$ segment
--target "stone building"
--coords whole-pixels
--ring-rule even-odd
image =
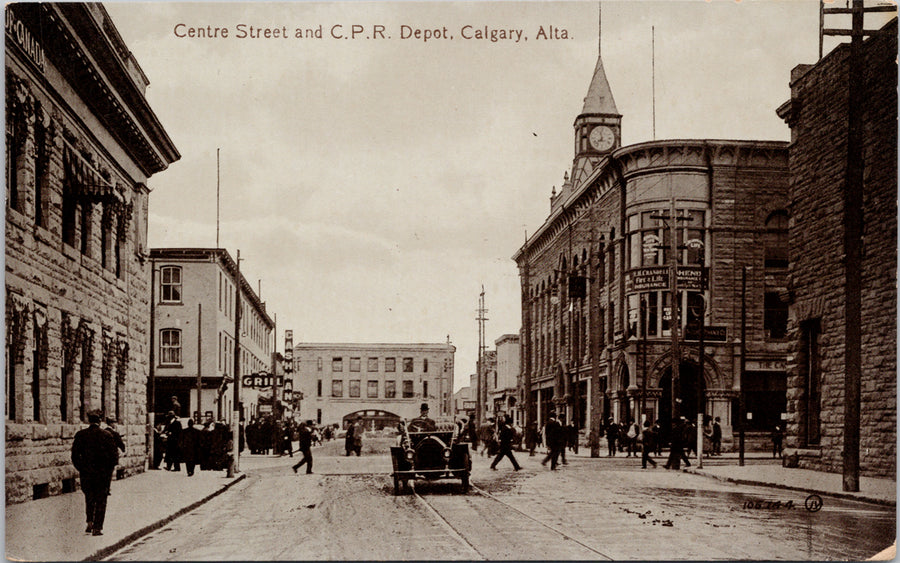
[[[599,57],[581,114],[575,118],[575,159],[559,190],[553,189],[548,218],[513,256],[520,270],[522,305],[522,370],[528,419],[542,424],[552,408],[589,433],[595,444],[604,420],[660,420],[665,440],[672,415],[696,419],[699,412],[721,419],[727,443],[738,420],[738,399],[744,390],[752,439],[762,439],[784,417],[786,380],[786,306],[788,198],[787,144],[782,142],[727,140],[662,140],[621,147],[621,118]],[[670,273],[677,261],[676,323],[672,323]],[[746,298],[746,339],[741,343],[742,300]],[[701,361],[699,340],[701,318],[704,324],[704,350]],[[740,380],[742,358],[746,367],[746,379]]]
[[[71,438],[86,424],[88,410],[101,409],[118,420],[127,448],[120,457],[119,477],[141,471],[146,454],[146,397],[148,376],[149,266],[147,259],[147,231],[148,179],[181,157],[144,97],[148,81],[101,4],[65,3],[18,3],[6,5],[6,302],[5,394],[6,438],[6,502],[13,503],[76,490],[77,473],[70,461]]]
[[[452,417],[453,376],[455,347],[449,344],[412,343],[408,344],[322,343],[299,343],[293,347],[293,391],[303,393],[296,416],[303,420],[312,420],[319,424],[338,424],[345,428],[347,422],[362,416],[369,428],[394,427],[400,418],[410,419],[418,416],[421,403],[429,404],[431,418]]]
[[[791,127],[792,139],[789,154],[791,177],[790,205],[791,297],[789,331],[792,348],[788,368],[788,423],[785,444],[791,453],[798,453],[800,467],[840,472],[843,465],[845,341],[845,258],[843,240],[846,223],[844,202],[848,147],[849,44],[842,44],[814,65],[799,65],[791,73],[791,98],[777,112]],[[897,22],[896,18],[877,35],[863,42],[864,82],[860,104],[864,168],[863,225],[861,244],[861,373],[860,474],[896,478],[897,302]]]
[[[235,261],[225,249],[200,248],[151,249],[150,257],[153,268],[154,289],[152,306],[153,324],[153,362],[151,368],[154,413],[160,416],[173,409],[173,397],[177,398],[176,416],[231,421],[233,410],[233,382],[235,374],[235,347],[240,344],[240,377],[273,370],[274,322],[267,312],[265,305],[243,275],[238,273]],[[264,382],[260,381],[245,387],[243,396],[244,419],[257,414],[259,388]],[[235,339],[236,317],[240,312],[240,339]],[[200,395],[198,403],[198,370],[200,377]],[[240,287],[240,311],[236,307]]]

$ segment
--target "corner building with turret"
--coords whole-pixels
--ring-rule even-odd
[[[740,397],[743,392],[748,448],[767,443],[772,429],[786,417],[788,227],[788,154],[785,142],[734,140],[664,140],[621,146],[621,122],[600,57],[581,112],[574,121],[574,160],[560,191],[553,190],[548,218],[513,256],[520,271],[522,314],[522,391],[519,403],[527,420],[543,425],[552,409],[580,428],[582,439],[596,447],[607,419],[626,424],[630,419],[658,421],[665,441],[672,416],[721,418],[725,449],[732,446],[740,415]],[[677,263],[676,291],[670,284]]]

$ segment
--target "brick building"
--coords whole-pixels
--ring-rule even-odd
[[[421,403],[429,403],[431,418],[452,417],[453,376],[455,347],[450,344],[368,344],[338,343],[300,343],[293,347],[293,391],[303,393],[296,416],[303,420],[313,420],[320,424],[338,424],[345,428],[347,420],[355,420],[357,415],[365,417],[369,428],[393,427],[399,418],[409,419],[418,416]]]
[[[842,470],[845,350],[844,328],[845,294],[843,235],[845,230],[844,201],[847,162],[849,45],[844,43],[814,65],[799,65],[791,73],[791,99],[777,110],[791,128],[792,138],[789,154],[791,177],[791,277],[790,338],[792,347],[789,365],[787,446],[790,452],[799,454],[799,466],[838,472]],[[883,28],[883,32],[863,42],[864,74],[862,125],[864,180],[862,251],[862,308],[860,468],[861,474],[896,478],[897,300],[897,19]]]
[[[176,397],[181,409],[177,416],[197,418],[198,409],[202,419],[212,415],[217,420],[231,421],[233,410],[233,383],[235,367],[237,296],[240,287],[240,376],[273,370],[273,338],[274,322],[267,312],[265,305],[242,274],[238,273],[235,261],[226,249],[188,248],[151,249],[154,285],[152,309],[153,321],[153,349],[152,382],[154,412],[160,416],[172,409],[172,397]],[[243,390],[244,418],[255,416],[259,390],[249,387]],[[197,392],[198,370],[201,389],[199,403]]]
[[[665,140],[620,147],[621,119],[599,58],[581,113],[575,120],[575,154],[571,175],[566,174],[560,191],[552,190],[549,216],[513,257],[520,270],[522,293],[522,363],[526,408],[534,409],[528,418],[542,424],[552,408],[596,438],[604,419],[626,422],[641,415],[660,422],[665,435],[673,413],[696,419],[698,411],[721,418],[726,442],[730,440],[738,415],[738,400],[743,389],[747,403],[751,438],[764,438],[785,413],[787,306],[783,299],[787,278],[788,169],[786,143],[765,141]],[[676,231],[678,338],[673,342],[669,269],[673,262],[672,231]],[[745,379],[741,382],[741,337],[742,297],[746,297]],[[705,322],[702,370],[699,352],[699,322]],[[673,358],[677,358],[678,376],[673,392]],[[700,285],[705,271],[709,283]]]
[[[87,410],[100,409],[117,419],[127,447],[119,459],[119,476],[141,471],[146,454],[146,397],[148,376],[150,271],[147,256],[148,179],[181,157],[144,97],[148,82],[101,4],[65,3],[19,3],[6,5],[6,351],[5,356],[6,502],[13,503],[76,490],[77,474],[69,459],[73,434],[85,426]]]

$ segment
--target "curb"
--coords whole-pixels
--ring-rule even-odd
[[[215,492],[193,503],[158,521],[148,525],[128,535],[109,546],[102,548],[81,561],[98,561],[103,559],[142,537],[160,528],[179,517],[195,509],[223,493],[246,477],[247,473],[241,473],[238,477]]]
[[[756,486],[761,486],[810,493],[848,500],[852,500],[885,506],[896,507],[896,500],[893,501],[884,499],[855,495],[851,493],[838,492],[810,489],[794,486],[768,482],[727,477],[710,474],[696,469],[689,469],[685,468],[684,472],[717,480],[727,482],[743,485]]]

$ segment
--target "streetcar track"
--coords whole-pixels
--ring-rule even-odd
[[[614,560],[614,558],[598,550],[568,533],[564,532],[545,522],[500,499],[488,492],[473,484],[470,484],[470,488],[483,497],[494,501],[514,511],[537,524],[566,539],[575,543],[606,560]],[[437,518],[463,543],[475,552],[483,559],[488,559],[488,557],[482,553],[470,542],[442,515],[422,496],[413,487],[412,494],[416,498]]]

